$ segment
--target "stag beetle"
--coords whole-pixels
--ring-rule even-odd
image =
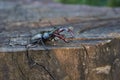
[[[31,38],[30,44],[27,45],[27,47],[28,47],[38,44],[42,44],[45,48],[45,43],[46,41],[50,41],[54,39],[56,38],[54,37],[56,37],[62,40],[67,43],[68,42],[67,39],[66,39],[64,34],[59,34],[64,31],[69,32],[70,32],[71,36],[74,37],[74,35],[72,29],[68,28],[60,27],[58,28],[56,28],[50,31],[46,31],[39,33],[35,35]]]

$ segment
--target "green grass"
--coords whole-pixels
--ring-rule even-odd
[[[105,6],[116,7],[120,6],[120,0],[56,0],[54,1],[60,2],[66,4],[84,4],[96,6]]]
[[[108,0],[108,6],[114,7],[119,6],[120,6],[120,0]]]

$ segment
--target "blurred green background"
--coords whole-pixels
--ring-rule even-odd
[[[60,2],[66,4],[84,4],[96,6],[106,6],[115,7],[119,7],[120,5],[120,0],[56,0],[54,1]]]

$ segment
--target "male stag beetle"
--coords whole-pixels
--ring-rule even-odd
[[[71,36],[74,37],[74,35],[72,29],[68,28],[59,27],[59,28],[54,29],[50,31],[45,31],[37,34],[32,37],[31,40],[30,44],[26,47],[28,47],[38,44],[42,44],[44,47],[45,49],[45,42],[47,41],[51,41],[51,40],[56,38],[54,37],[56,37],[62,40],[67,43],[68,42],[67,39],[66,39],[64,34],[59,34],[64,31],[69,32],[70,32]]]

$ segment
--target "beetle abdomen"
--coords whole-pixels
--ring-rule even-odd
[[[42,38],[42,34],[37,34],[30,39],[32,40],[36,40]]]

